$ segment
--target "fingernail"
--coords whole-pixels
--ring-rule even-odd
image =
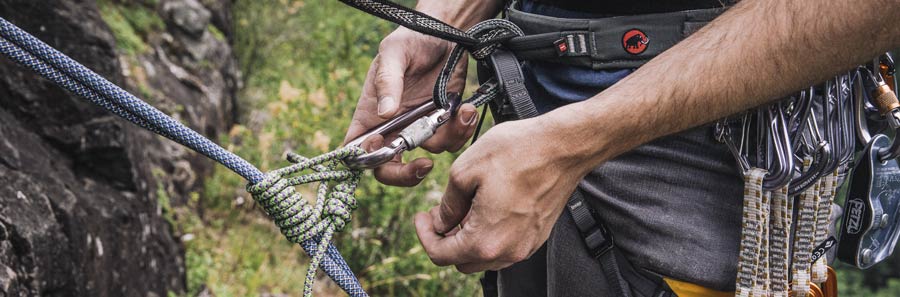
[[[417,179],[423,179],[430,171],[432,169],[433,165],[428,165],[430,166],[423,167],[416,170],[415,174]]]
[[[395,101],[394,97],[387,96],[382,98],[381,99],[378,104],[377,112],[379,116],[383,116],[387,114],[393,106]]]
[[[462,124],[466,125],[466,126],[474,124],[477,120],[477,112],[470,112],[472,113],[465,114],[460,117],[460,119],[462,122]]]

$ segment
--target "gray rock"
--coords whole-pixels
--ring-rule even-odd
[[[206,31],[212,16],[211,12],[202,4],[195,0],[182,0],[180,1],[166,1],[162,6],[163,14],[176,26],[191,36],[198,39],[202,37]]]
[[[169,292],[185,292],[184,252],[177,233],[157,211],[157,185],[162,185],[176,205],[186,200],[190,192],[200,190],[205,176],[211,173],[213,162],[168,140],[141,129],[57,87],[52,83],[0,56],[0,296],[167,296]],[[207,39],[211,12],[195,0],[165,0],[157,7],[169,30],[146,37],[150,52],[126,59],[120,58],[112,35],[100,16],[94,0],[0,0],[0,16],[19,26],[112,81],[136,94],[141,89],[153,90],[147,100],[213,140],[232,125],[237,76],[234,59],[226,42]],[[216,26],[230,26],[228,15],[217,11]],[[229,7],[228,0],[207,0],[222,3],[209,7]],[[144,1],[134,5],[155,5],[156,1]]]

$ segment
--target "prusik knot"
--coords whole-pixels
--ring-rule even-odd
[[[287,239],[292,242],[299,243],[309,240],[316,241],[318,246],[307,271],[304,295],[310,296],[315,275],[334,233],[343,229],[351,219],[351,211],[357,208],[357,201],[354,196],[361,172],[360,170],[342,169],[341,159],[362,155],[366,152],[358,147],[346,147],[309,159],[293,153],[288,153],[287,160],[295,164],[268,173],[262,181],[249,185],[247,189],[254,199],[275,222]],[[315,203],[312,205],[296,191],[295,186],[319,181]],[[297,175],[302,172],[308,173]]]

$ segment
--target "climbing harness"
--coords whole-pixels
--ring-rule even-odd
[[[837,291],[834,270],[828,266],[827,252],[837,246],[837,258],[864,269],[884,260],[891,254],[900,235],[900,166],[896,159],[900,154],[900,141],[895,141],[880,132],[871,137],[868,122],[880,122],[896,135],[900,135],[900,101],[888,81],[893,81],[893,59],[888,53],[880,57],[871,65],[865,65],[780,101],[717,122],[715,137],[731,151],[745,179],[744,205],[736,290],[737,296],[835,296]],[[847,193],[844,218],[839,242],[828,230],[832,222],[833,204],[842,186]],[[855,154],[857,140],[866,145],[861,154]],[[751,129],[755,121],[757,129]]]
[[[897,137],[900,133],[900,103],[885,79],[894,75],[893,58],[889,55],[885,55],[873,63],[875,70],[863,67],[859,69],[860,86],[871,84],[868,89],[873,90],[868,94],[873,100],[878,114],[886,119],[889,128],[894,130],[893,140],[880,133],[871,138],[864,120],[858,133],[867,144],[852,175],[844,208],[845,212],[838,253],[839,259],[862,269],[868,268],[882,261],[892,254],[900,235],[900,166],[896,159],[900,145]],[[865,101],[857,105],[858,113],[862,113],[866,108]],[[865,94],[861,87],[857,94]]]
[[[347,5],[421,33],[456,43],[434,84],[433,99],[386,122],[337,150],[311,158],[288,153],[289,166],[265,174],[242,158],[232,154],[0,17],[0,53],[68,90],[133,123],[186,146],[226,166],[248,180],[248,190],[290,242],[299,243],[311,257],[303,294],[309,297],[319,267],[351,296],[368,296],[331,241],[334,234],[345,227],[357,205],[354,193],[363,169],[374,168],[423,143],[466,102],[478,107],[489,103],[497,121],[524,119],[539,114],[526,90],[519,60],[543,60],[598,69],[636,68],[721,14],[724,8],[587,20],[563,19],[528,14],[517,10],[514,3],[506,11],[508,19],[490,19],[463,31],[424,14],[386,0],[340,0]],[[890,255],[900,233],[900,167],[895,159],[900,153],[900,141],[892,141],[882,133],[870,134],[866,121],[885,121],[900,136],[900,104],[896,100],[893,58],[887,53],[872,63],[782,100],[716,123],[715,136],[733,152],[746,183],[736,290],[738,296],[836,295],[835,277],[824,256],[835,243],[827,234],[832,204],[838,188],[850,184],[844,222],[841,232],[839,258],[865,269]],[[614,241],[576,192],[567,205],[590,251],[602,265],[612,289],[622,295],[672,295],[661,278],[646,275],[616,252]],[[467,51],[478,61],[480,88],[466,101],[446,90],[454,70]],[[366,138],[375,134],[387,137],[396,133],[400,135],[383,148],[369,153],[360,147]],[[301,197],[294,186],[319,182],[314,204]],[[648,23],[647,27],[622,38],[621,27]],[[857,138],[867,145],[861,158],[854,158]],[[606,48],[621,44],[625,51]]]

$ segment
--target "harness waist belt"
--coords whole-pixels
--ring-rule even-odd
[[[597,69],[611,69],[636,68],[687,37],[725,11],[728,7],[681,11],[675,12],[590,19],[580,19],[560,18],[528,13],[517,9],[517,2],[507,10],[508,19],[520,27],[527,36],[513,38],[504,44],[510,50],[521,60],[536,60],[553,62]]]

